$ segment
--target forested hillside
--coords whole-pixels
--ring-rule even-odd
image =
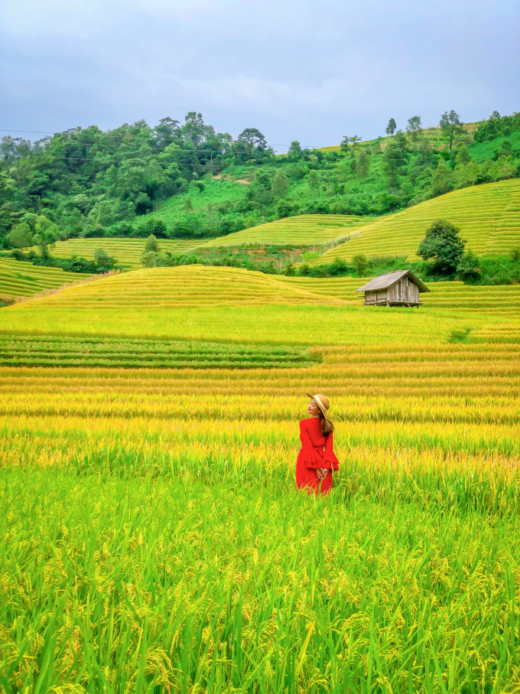
[[[397,129],[392,119],[386,132],[391,136],[362,144],[357,136],[345,137],[337,151],[303,149],[294,141],[285,155],[276,155],[257,128],[247,128],[236,139],[205,124],[200,113],[188,113],[183,124],[166,117],[153,128],[142,121],[105,132],[96,127],[73,129],[36,142],[8,137],[1,139],[0,248],[25,247],[36,241],[45,253],[46,240],[91,237],[146,237],[152,233],[159,238],[195,239],[216,237],[292,215],[313,213],[376,216],[396,211],[450,191],[472,185],[517,177],[520,170],[520,114],[502,117],[497,112],[474,128],[465,129],[454,112],[444,114],[437,138],[427,137],[418,116],[410,119],[405,133]]]

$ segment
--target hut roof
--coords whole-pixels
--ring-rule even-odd
[[[429,292],[431,291],[411,270],[398,270],[375,278],[356,291],[358,292],[380,290],[385,289],[391,286],[402,278],[408,276],[419,288],[419,292]]]

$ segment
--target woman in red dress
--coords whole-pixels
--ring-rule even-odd
[[[326,495],[332,487],[332,471],[338,469],[339,462],[333,451],[333,436],[334,426],[332,422],[326,418],[326,412],[329,408],[329,399],[323,395],[309,395],[311,401],[308,407],[308,412],[312,417],[300,421],[300,438],[303,446],[298,455],[296,470],[296,483],[298,489],[305,489],[310,493]]]

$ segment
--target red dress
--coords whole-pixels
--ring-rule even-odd
[[[325,494],[329,492],[332,486],[332,470],[337,470],[339,462],[333,451],[333,436],[331,432],[326,438],[321,434],[320,419],[314,417],[300,421],[300,438],[303,446],[298,455],[296,470],[296,482],[298,489],[307,488],[308,492]],[[316,469],[323,468],[330,470],[322,482],[318,478]]]

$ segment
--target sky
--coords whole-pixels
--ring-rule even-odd
[[[96,125],[105,130],[144,119],[152,126],[166,115],[182,122],[188,110],[202,113],[205,122],[235,137],[246,127],[257,127],[277,151],[284,151],[293,139],[310,148],[338,144],[344,136],[357,134],[365,140],[382,135],[391,116],[403,130],[409,117],[420,115],[424,126],[436,125],[442,113],[453,108],[466,123],[487,118],[495,108],[503,115],[520,110],[520,3],[516,0],[436,0],[432,2],[321,0],[115,0],[2,0],[0,11],[0,130],[35,140],[45,136],[17,131],[57,132],[78,126]]]

